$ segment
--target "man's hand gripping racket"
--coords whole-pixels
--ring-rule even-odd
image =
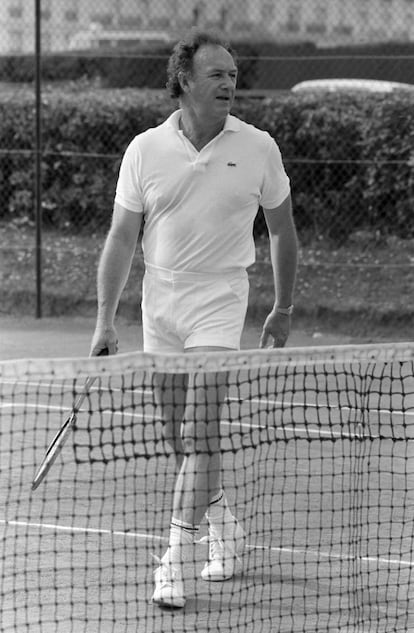
[[[36,473],[32,483],[32,491],[36,490],[39,485],[44,479],[48,473],[62,449],[71,431],[74,429],[79,411],[92,386],[96,379],[95,377],[88,377],[85,383],[83,391],[74,402],[71,413],[59,430],[50,444],[39,468]],[[104,349],[97,355],[108,355],[108,350]]]

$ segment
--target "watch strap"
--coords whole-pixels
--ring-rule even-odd
[[[283,315],[290,316],[293,312],[294,306],[292,305],[289,306],[285,308],[279,307],[276,308],[276,312]]]

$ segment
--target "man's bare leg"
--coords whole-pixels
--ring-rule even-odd
[[[168,550],[161,560],[162,565],[157,572],[154,601],[172,606],[183,606],[185,602],[181,568],[182,564],[193,559],[193,543],[200,524],[212,500],[219,510],[217,516],[219,533],[223,532],[224,523],[231,524],[231,537],[237,522],[230,511],[222,487],[220,440],[220,423],[221,411],[226,397],[228,378],[227,372],[217,372],[191,374],[189,378],[184,412],[182,397],[167,393],[166,386],[177,385],[177,380],[164,381],[164,396],[157,398],[164,408],[163,417],[169,424],[174,436],[168,441],[174,448],[177,455],[181,449],[183,457],[175,488]],[[180,417],[184,413],[184,417],[181,427],[181,445],[177,439],[177,429]],[[217,351],[217,348],[199,348],[191,351]],[[205,579],[212,580],[220,578],[205,577]],[[171,577],[175,582],[168,582]]]
[[[154,375],[154,390],[156,402],[160,409],[163,422],[163,438],[173,451],[176,461],[178,472],[181,468],[184,456],[181,434],[181,429],[186,405],[188,378],[188,374],[164,374],[158,373]]]

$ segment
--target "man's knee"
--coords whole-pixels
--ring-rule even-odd
[[[189,455],[197,453],[212,454],[217,452],[220,448],[219,427],[218,423],[207,423],[205,422],[183,421],[181,438],[184,455]]]
[[[180,430],[181,423],[177,423],[176,421],[169,420],[164,423],[162,433],[163,439],[166,444],[172,448],[175,453],[183,453],[183,448]]]

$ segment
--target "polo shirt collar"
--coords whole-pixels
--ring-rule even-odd
[[[227,115],[224,127],[222,131],[225,132],[231,131],[232,132],[238,132],[240,129],[240,121],[235,116],[231,115]],[[181,115],[182,110],[180,109],[174,112],[170,115],[166,121],[167,126],[171,127],[179,132],[179,123]]]

